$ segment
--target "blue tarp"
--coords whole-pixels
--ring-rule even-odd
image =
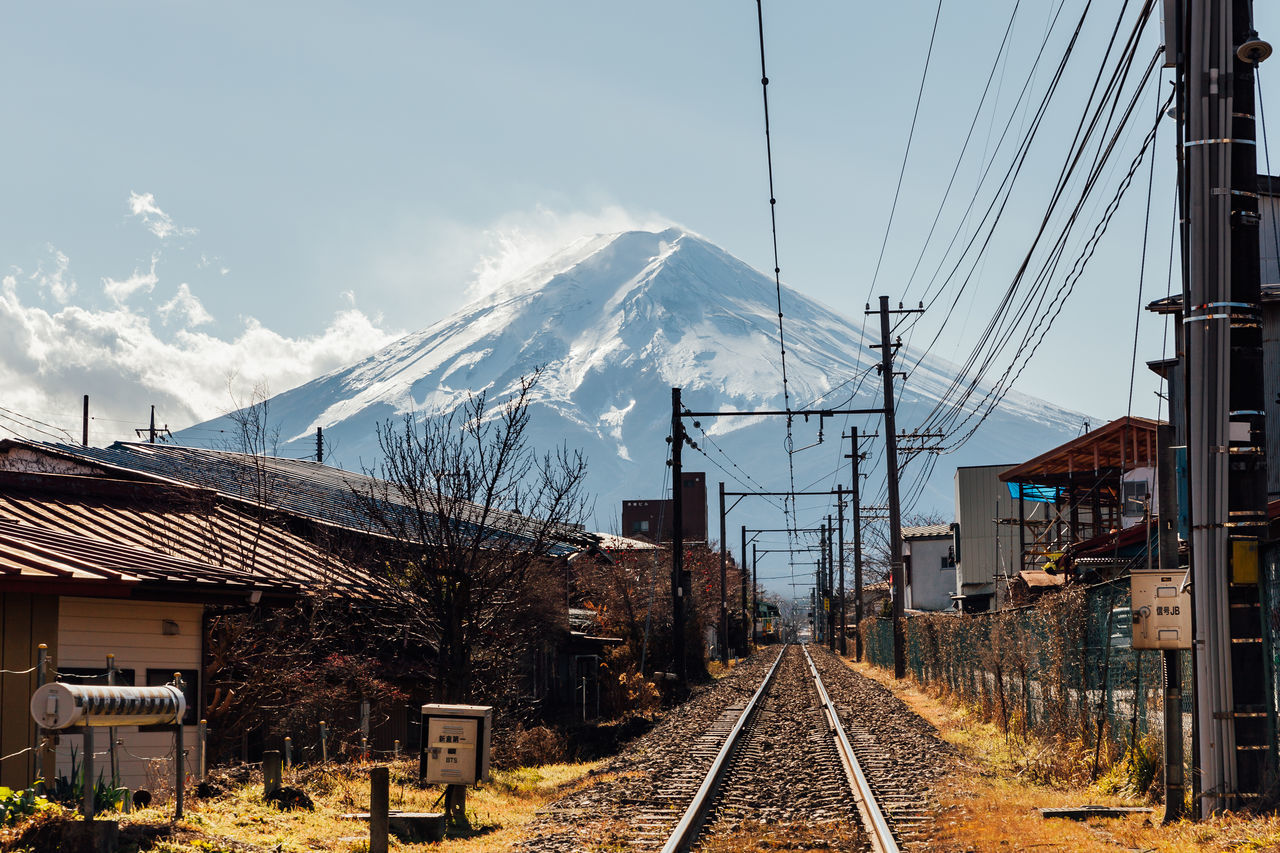
[[[1058,487],[1011,482],[1007,484],[1012,498],[1016,500],[1020,497],[1025,500],[1030,501],[1053,503],[1058,500]]]

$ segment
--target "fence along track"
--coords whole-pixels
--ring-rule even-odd
[[[862,816],[864,826],[875,850],[879,853],[899,853],[899,848],[884,814],[876,800],[871,787],[857,759],[839,718],[838,711],[831,701],[806,645],[801,645],[817,691],[830,729],[835,738],[842,765],[854,793],[859,811]]]
[[[662,853],[677,853],[691,849],[721,785],[733,753],[779,669],[787,649],[785,645],[762,683],[738,717],[689,806],[662,848]],[[858,763],[835,708],[825,689],[807,649],[801,645],[819,699],[820,705],[846,778],[852,790],[863,825],[873,850],[879,853],[899,853],[899,849],[886,820]]]

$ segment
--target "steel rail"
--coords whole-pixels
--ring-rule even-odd
[[[849,782],[854,792],[859,811],[863,818],[864,827],[877,853],[899,853],[899,848],[886,819],[857,760],[834,705],[830,699],[805,644],[800,645],[807,661],[830,728],[836,738],[836,745]]]
[[[662,853],[680,853],[687,850],[696,838],[706,811],[711,803],[731,754],[749,718],[772,681],[788,645],[784,644],[776,660],[734,724],[689,806],[662,848]]]

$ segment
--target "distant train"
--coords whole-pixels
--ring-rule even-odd
[[[756,617],[754,621],[753,637],[755,642],[759,644],[771,644],[780,642],[782,630],[782,620],[780,610],[775,604],[764,601],[757,601],[756,608]]]

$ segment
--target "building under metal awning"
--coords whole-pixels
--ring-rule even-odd
[[[1018,517],[999,521],[1020,526],[1020,570],[1041,568],[1051,554],[1066,550],[1069,546],[1129,527],[1146,516],[1154,493],[1158,420],[1126,415],[1000,474],[1018,505]],[[1048,509],[1036,520],[1028,520],[1028,503]]]

